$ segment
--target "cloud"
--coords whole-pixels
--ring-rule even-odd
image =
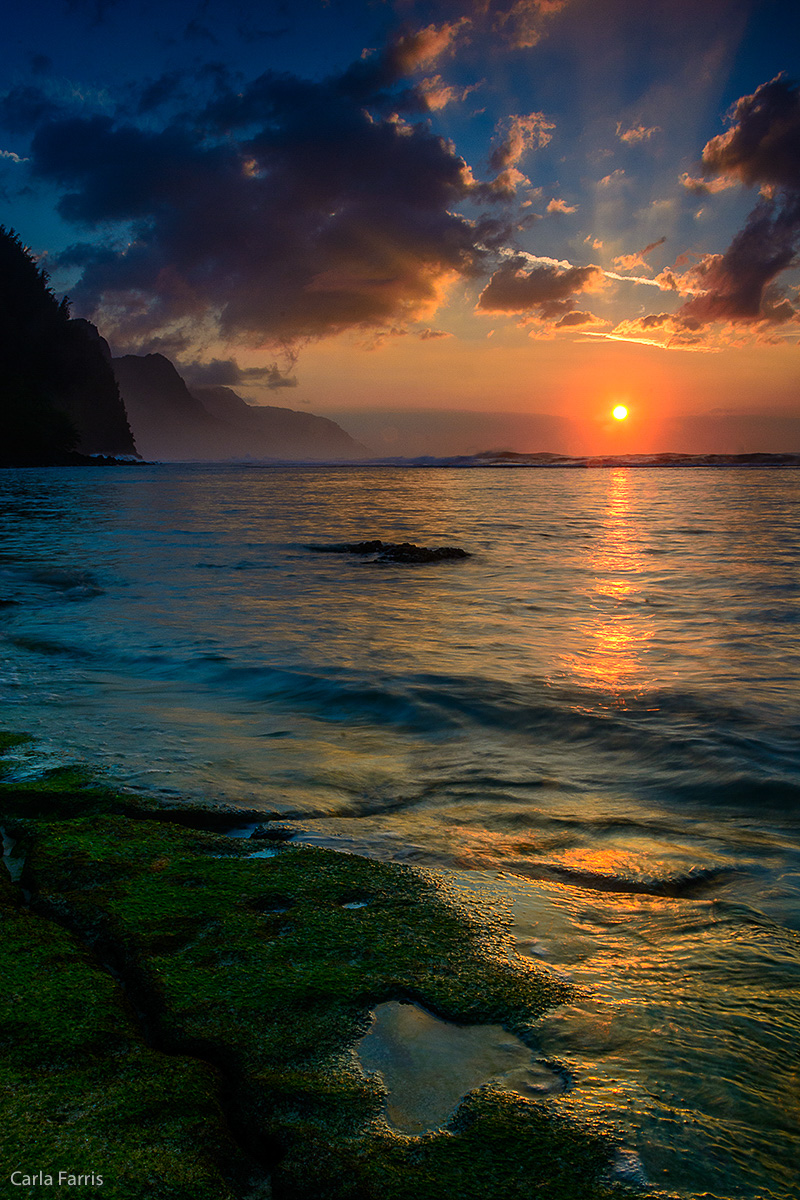
[[[479,84],[459,88],[445,83],[441,76],[437,75],[423,79],[418,85],[418,90],[424,98],[425,103],[429,111],[438,111],[454,102],[463,102],[470,93],[480,86]]]
[[[277,346],[355,328],[372,329],[418,319],[429,320],[455,279],[477,274],[489,251],[509,235],[504,222],[468,219],[457,212],[462,201],[480,195],[464,160],[424,122],[412,123],[414,114],[427,112],[425,95],[406,73],[427,66],[452,45],[461,21],[405,34],[329,79],[314,82],[270,71],[245,86],[229,84],[219,72],[207,81],[212,98],[179,120],[147,121],[55,109],[41,94],[8,93],[4,112],[35,127],[29,166],[35,178],[60,189],[59,215],[90,235],[63,254],[59,262],[81,270],[70,296],[77,309],[100,320],[118,346],[135,348],[156,337],[173,346],[211,344],[221,336],[231,342]]]
[[[47,54],[37,53],[31,53],[29,57],[31,72],[35,75],[47,75],[53,72],[54,65],[52,60]]]
[[[179,364],[181,374],[191,386],[231,386],[244,385],[250,387],[266,387],[271,390],[298,387],[298,380],[286,370],[282,370],[276,362],[264,367],[249,367],[243,368],[232,358],[223,360],[215,358],[205,362],[192,361]]]
[[[707,142],[702,155],[702,180],[684,175],[681,183],[692,192],[715,193],[736,184],[761,188],[761,198],[725,251],[700,255],[685,271],[665,270],[652,281],[665,290],[672,289],[687,297],[674,314],[656,314],[621,324],[607,336],[630,340],[641,340],[669,348],[714,349],[723,344],[740,345],[750,337],[772,342],[779,328],[800,322],[800,309],[778,284],[779,275],[797,264],[800,247],[800,90],[797,83],[781,75],[738,100],[730,114],[731,128]],[[686,264],[679,258],[675,268]]]
[[[659,126],[646,127],[641,123],[624,130],[622,128],[622,123],[618,122],[616,128],[616,133],[620,140],[626,144],[630,145],[637,144],[650,139],[655,134],[661,131]]]
[[[476,192],[483,198],[491,200],[509,200],[513,198],[519,189],[524,186],[530,186],[530,179],[515,167],[508,167],[499,173],[494,179],[478,185]],[[522,202],[521,207],[530,207],[532,202],[530,199]]]
[[[532,149],[545,147],[551,140],[555,124],[549,121],[543,112],[533,112],[526,115],[511,115],[502,125],[503,133],[502,139],[490,154],[489,164],[492,169],[498,171],[517,165],[526,153]]]
[[[684,188],[697,195],[716,194],[736,186],[736,180],[731,177],[722,176],[716,179],[707,180],[690,176],[687,172],[680,175],[680,182]]]
[[[576,212],[578,208],[578,205],[572,206],[568,205],[564,199],[558,198],[552,198],[545,209],[548,214],[568,214]]]
[[[615,266],[620,270],[630,271],[639,268],[650,268],[646,260],[647,255],[666,242],[666,237],[663,237],[645,247],[643,250],[626,255],[615,257],[613,261]]]
[[[19,155],[15,152],[6,150],[0,150],[0,159],[8,160],[16,164],[24,163],[30,160]]]
[[[797,318],[797,310],[774,282],[779,274],[795,263],[800,235],[800,196],[793,202],[782,207],[770,202],[761,203],[751,214],[745,226],[736,236],[724,254],[705,255],[687,274],[700,293],[691,297],[679,311],[679,318],[707,324],[718,321],[779,324]]]
[[[482,198],[492,200],[511,200],[521,186],[530,186],[530,179],[518,169],[517,165],[529,151],[545,147],[551,140],[555,125],[541,112],[533,112],[525,115],[514,114],[498,124],[496,134],[500,134],[500,139],[494,147],[489,158],[489,168],[498,173],[494,179],[479,185],[477,193]]]
[[[710,140],[702,151],[703,174],[762,188],[762,198],[723,254],[704,255],[687,274],[699,293],[690,297],[675,316],[679,322],[705,325],[721,321],[769,327],[798,319],[796,307],[775,283],[780,274],[797,263],[797,254],[800,247],[800,90],[797,83],[781,75],[740,99],[732,109],[730,130]]]
[[[0,124],[11,133],[29,133],[45,120],[59,116],[59,109],[43,88],[33,85],[15,85],[0,98]]]
[[[603,282],[603,271],[597,266],[574,267],[567,263],[540,261],[527,270],[528,256],[515,256],[507,261],[495,272],[479,297],[477,307],[479,311],[533,314],[545,319],[562,318],[570,311],[573,297],[577,294],[599,290]]]
[[[475,6],[477,12],[486,14],[491,18],[493,28],[503,34],[513,47],[520,49],[529,48],[537,44],[546,35],[548,23],[567,6],[570,0],[515,0],[509,5],[506,0],[478,0]]]
[[[625,175],[624,169],[618,168],[609,174],[601,178],[598,182],[598,187],[607,188],[621,181]]]
[[[595,337],[607,340],[629,342],[667,350],[676,350],[702,353],[715,352],[719,347],[710,344],[696,331],[683,326],[671,314],[652,314],[645,317],[622,321],[610,331],[581,330],[586,337]]]
[[[545,38],[559,14],[570,4],[571,0],[438,0],[436,9],[457,12],[463,19],[465,14],[473,41],[491,31],[499,35],[506,44],[515,49],[523,50],[535,46]],[[414,4],[409,0],[395,0],[395,6],[403,11],[413,7],[427,12],[431,6],[422,3]]]
[[[193,17],[187,24],[184,30],[184,37],[187,42],[207,42],[213,45],[219,45],[219,40],[209,27],[202,22],[197,17]]]
[[[601,325],[609,323],[591,313],[579,310],[572,310],[567,312],[556,323],[555,328],[568,328],[585,327],[591,325]]]
[[[385,60],[388,70],[398,77],[410,74],[434,62],[448,49],[453,45],[459,33],[468,23],[466,17],[459,20],[438,26],[432,24],[421,30],[400,34],[392,40],[385,54]]]
[[[740,98],[734,106],[731,114],[732,126],[727,132],[710,140],[702,151],[703,175],[727,177],[748,185],[767,185],[794,193],[800,192],[800,97],[797,83],[780,75],[771,81],[760,86],[753,94]]]

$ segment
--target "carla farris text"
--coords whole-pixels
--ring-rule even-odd
[[[12,1173],[10,1179],[12,1186],[19,1187],[52,1187],[56,1186],[79,1187],[101,1187],[104,1181],[103,1176],[95,1173],[76,1173],[61,1170],[54,1174],[41,1171],[30,1174],[17,1170]]]

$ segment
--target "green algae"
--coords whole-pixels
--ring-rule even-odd
[[[14,747],[28,743],[32,740],[29,735],[15,733],[4,731],[0,731],[0,754],[3,754]]]
[[[364,1075],[353,1052],[376,1004],[391,999],[414,1000],[446,1020],[504,1025],[530,1043],[531,1021],[572,994],[570,988],[531,964],[510,961],[503,936],[458,906],[439,876],[328,850],[258,841],[276,852],[269,857],[249,858],[255,844],[190,827],[194,809],[172,808],[180,825],[152,801],[112,791],[82,772],[66,771],[24,784],[0,783],[0,821],[25,847],[22,887],[30,894],[30,908],[19,908],[19,892],[4,880],[2,955],[19,1000],[3,1008],[0,1035],[9,1050],[2,1094],[13,1134],[3,1167],[34,1159],[45,1170],[62,1161],[108,1176],[103,1195],[223,1198],[263,1194],[267,1172],[275,1200],[485,1200],[604,1200],[620,1193],[606,1181],[611,1142],[596,1131],[563,1119],[556,1106],[485,1087],[469,1095],[445,1129],[415,1139],[391,1131],[383,1116],[384,1091],[379,1077]],[[22,943],[34,948],[28,967],[20,965]],[[197,809],[198,825],[220,823]],[[12,1079],[23,1091],[11,1099]]]
[[[218,1095],[218,1080],[209,1065],[187,1058],[169,1058],[148,1048],[118,984],[68,930],[21,907],[16,889],[4,875],[0,877],[0,974],[4,983],[0,995],[0,1176],[7,1184],[14,1171],[30,1175],[43,1170],[57,1179],[59,1171],[103,1178],[103,1185],[80,1189],[85,1196],[113,1195],[121,1200],[138,1200],[144,1194],[171,1200],[194,1195],[200,1200],[235,1200],[228,1180],[247,1179],[248,1166],[227,1130]]]

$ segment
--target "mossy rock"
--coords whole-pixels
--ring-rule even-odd
[[[552,1102],[531,1102],[489,1086],[469,1095],[445,1129],[419,1137],[402,1136],[386,1125],[381,1077],[364,1075],[352,1050],[377,1004],[390,999],[414,1000],[441,1017],[458,1022],[499,1023],[528,1040],[534,1019],[573,991],[537,966],[510,961],[504,936],[461,908],[438,875],[322,849],[225,838],[197,829],[171,823],[137,801],[83,781],[61,789],[50,777],[41,788],[0,785],[0,810],[26,845],[22,886],[31,894],[30,909],[13,908],[20,898],[9,884],[2,897],[8,916],[3,944],[24,1008],[3,1018],[2,1036],[20,1048],[9,1060],[22,1101],[5,1092],[12,1161],[36,1145],[38,1163],[65,1161],[114,1177],[103,1186],[103,1196],[237,1197],[265,1195],[267,1173],[276,1200],[605,1200],[620,1192],[606,1182],[612,1142],[598,1132],[565,1119]],[[15,963],[26,938],[38,955],[29,970]],[[70,789],[82,800],[68,819]],[[271,857],[248,857],[266,845]]]
[[[136,1200],[145,1195],[171,1200],[195,1195],[199,1200],[234,1200],[233,1181],[245,1188],[252,1169],[227,1131],[216,1074],[206,1063],[159,1053],[147,1046],[120,986],[70,932],[19,905],[17,892],[5,876],[0,881],[0,975],[3,981],[0,1003],[0,1175],[7,1182],[14,1171],[49,1173],[57,1182],[60,1171],[104,1178],[101,1186],[80,1187],[81,1195]],[[52,1190],[57,1196],[71,1194],[67,1184]]]

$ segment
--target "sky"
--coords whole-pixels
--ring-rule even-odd
[[[461,453],[492,448],[580,453],[800,450],[800,7],[792,0],[363,0],[240,1],[39,0],[6,13],[0,55],[0,219],[40,258],[57,293],[68,293],[74,314],[94,320],[116,353],[165,353],[192,383],[225,383],[254,402],[299,407],[334,417],[382,453]],[[626,421],[610,417],[619,403],[629,409]]]

